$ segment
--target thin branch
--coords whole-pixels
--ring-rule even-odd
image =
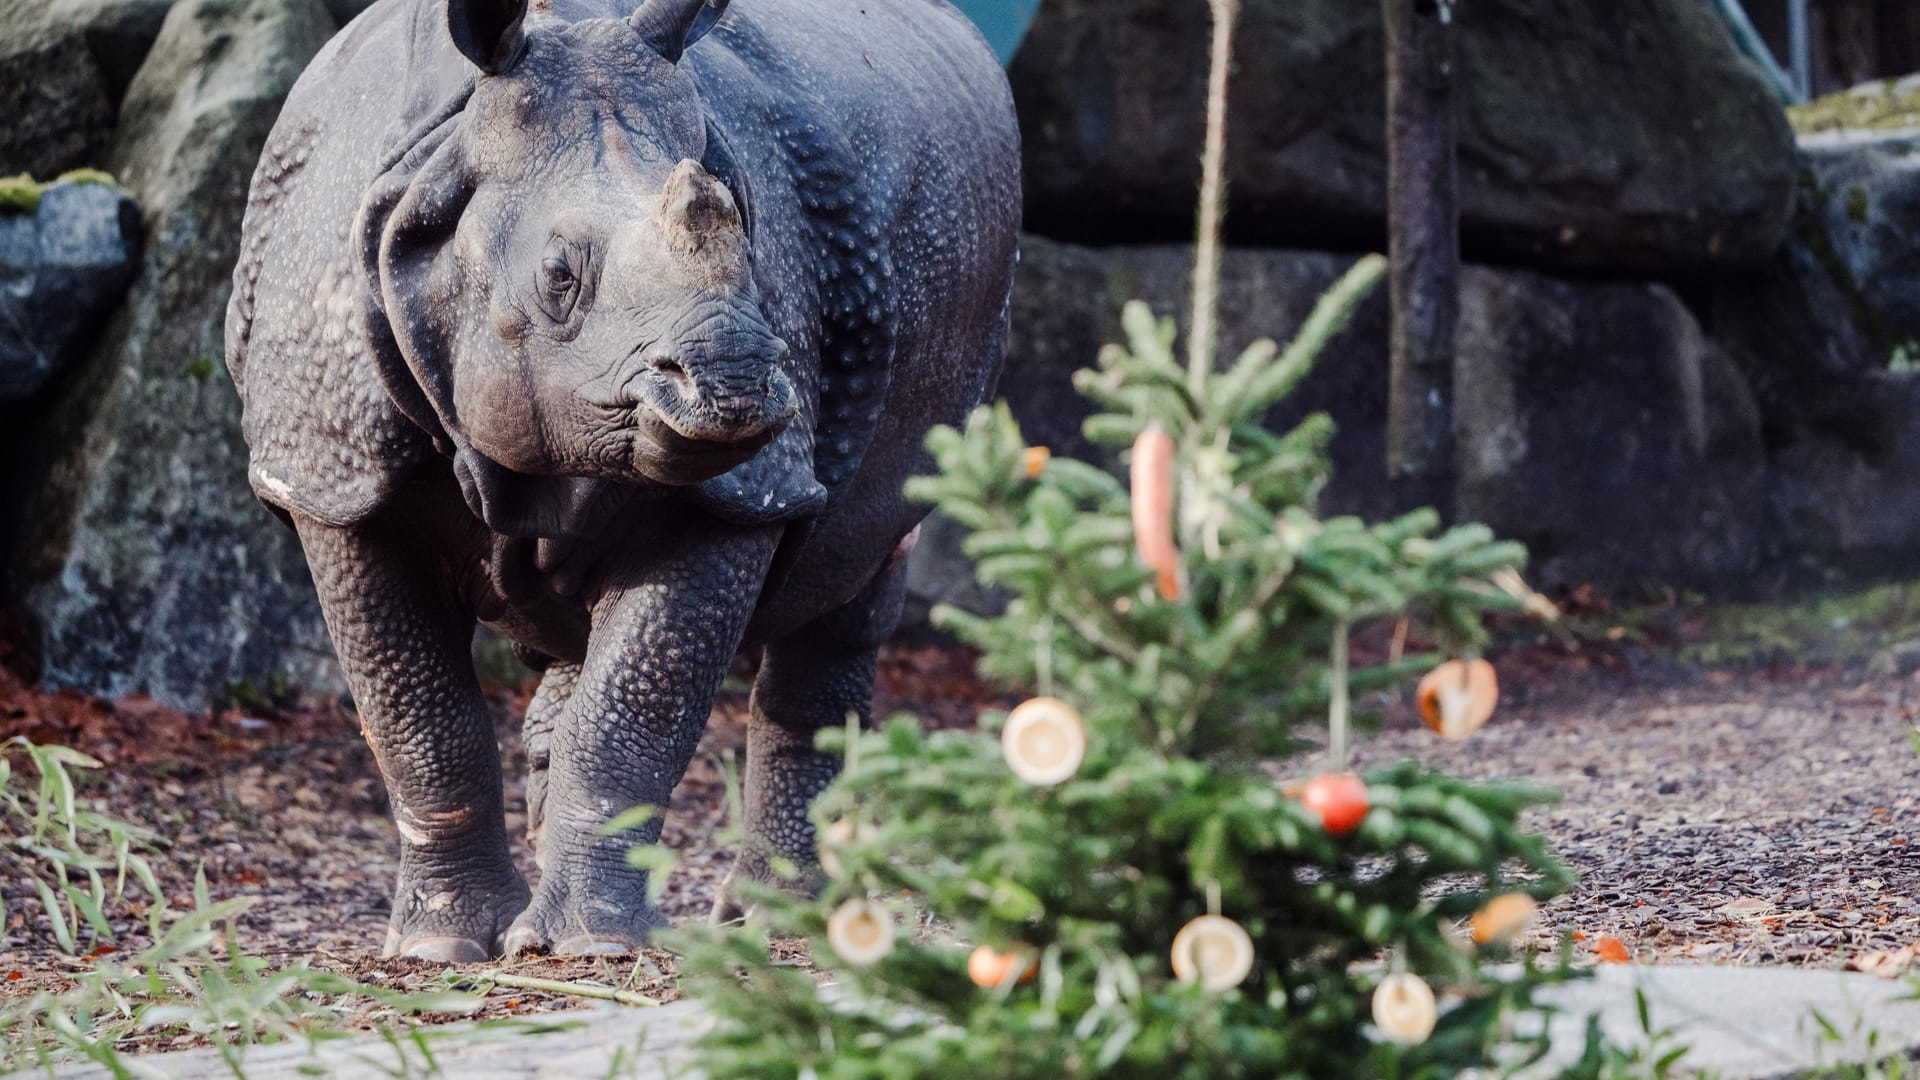
[[[638,992],[608,987],[515,975],[502,972],[486,972],[477,979],[501,987],[565,995],[613,1002],[629,1006],[649,1008],[658,1007],[661,1003]]]
[[[1336,623],[1330,645],[1329,677],[1330,681],[1330,754],[1332,771],[1345,772],[1349,766],[1349,626],[1343,618]]]

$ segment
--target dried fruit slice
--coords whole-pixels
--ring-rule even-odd
[[[1240,984],[1251,971],[1254,958],[1253,944],[1247,932],[1237,923],[1222,916],[1206,915],[1193,919],[1177,933],[1171,948],[1171,964],[1176,975],[1182,982],[1197,983],[1209,991],[1224,991]]]
[[[983,988],[994,988],[1007,984],[1010,978],[1015,986],[1031,982],[1038,970],[1029,950],[1019,949],[1006,952],[998,951],[987,945],[980,945],[969,955],[968,974],[972,982]]]
[[[1078,712],[1062,701],[1048,697],[1037,697],[1022,703],[1010,713],[1002,733],[1003,755],[1010,769],[1023,780],[1038,786],[1052,786],[1074,776],[1084,758],[1088,742],[1085,724]]]
[[[1470,917],[1470,927],[1475,943],[1504,945],[1527,929],[1538,914],[1538,903],[1530,896],[1523,893],[1507,893],[1492,898]]]
[[[825,873],[836,879],[843,876],[844,868],[838,856],[838,848],[869,843],[878,835],[878,830],[864,821],[851,818],[839,818],[828,825],[819,838],[816,851],[820,866]]]
[[[1421,719],[1426,726],[1448,740],[1463,739],[1481,728],[1493,715],[1499,699],[1498,678],[1490,662],[1477,658],[1466,661],[1454,660],[1440,664],[1422,678],[1417,687],[1416,698]]]
[[[834,952],[845,962],[860,967],[869,966],[889,954],[894,947],[895,927],[892,917],[884,908],[865,899],[850,899],[837,907],[829,917],[827,927],[827,940]]]
[[[1421,1044],[1430,1036],[1437,1022],[1437,1003],[1434,993],[1427,983],[1417,975],[1402,972],[1390,974],[1382,980],[1372,996],[1372,1015],[1375,1026],[1388,1041],[1405,1045]]]

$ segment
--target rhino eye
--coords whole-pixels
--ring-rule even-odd
[[[568,258],[564,245],[557,243],[548,247],[539,268],[536,292],[541,308],[556,322],[565,323],[570,320],[580,291],[578,278]]]

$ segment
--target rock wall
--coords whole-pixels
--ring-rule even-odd
[[[1761,408],[1771,470],[1769,494],[1774,549],[1827,573],[1913,573],[1920,565],[1920,445],[1920,190],[1920,129],[1822,132],[1801,139],[1798,190],[1790,239],[1764,269],[1716,281],[1705,308],[1713,334],[1740,364]]]
[[[1920,537],[1920,384],[1908,373],[1919,337],[1920,136],[1810,140],[1801,151],[1760,82],[1696,0],[1485,0],[1464,6],[1461,98],[1467,247],[1455,416],[1460,453],[1450,492],[1457,509],[1532,545],[1539,582],[1746,588],[1777,566],[1815,564],[1841,571],[1910,570]],[[8,599],[42,629],[45,674],[53,683],[195,705],[239,683],[335,685],[332,659],[295,541],[248,493],[235,396],[220,369],[222,322],[247,180],[283,95],[320,44],[373,0],[0,0],[0,174],[105,166],[145,211],[132,289],[109,318],[86,320],[65,346],[73,363],[23,403],[0,408],[0,542]],[[1033,440],[1097,460],[1078,430],[1087,409],[1067,380],[1112,339],[1120,303],[1137,296],[1182,315],[1202,113],[1206,18],[1190,0],[1047,0],[1011,72],[1025,133],[1029,226],[1004,391]],[[1382,121],[1378,5],[1350,0],[1248,0],[1235,80],[1224,347],[1292,332],[1321,291],[1382,234]],[[1324,409],[1339,422],[1329,510],[1379,516],[1395,508],[1384,477],[1385,295],[1374,296],[1273,423]],[[915,600],[991,605],[958,555],[959,530],[936,521],[912,567]]]
[[[1533,272],[1471,265],[1464,276],[1454,406],[1457,453],[1456,506],[1460,517],[1485,521],[1534,549],[1534,574],[1550,585],[1599,579],[1622,585],[1726,584],[1757,565],[1764,523],[1764,464],[1758,411],[1737,367],[1675,295],[1664,286],[1563,280]],[[1118,304],[1132,296],[1185,320],[1192,253],[1178,245],[1093,249],[1027,238],[1015,298],[1015,334],[1001,385],[1027,438],[1072,456],[1103,460],[1079,430],[1091,407],[1070,388],[1072,371],[1090,366],[1101,344],[1119,339]],[[1379,518],[1396,510],[1384,476],[1388,309],[1383,288],[1363,302],[1350,325],[1269,421],[1277,429],[1324,411],[1338,421],[1327,510]],[[1286,340],[1354,257],[1292,250],[1241,248],[1227,252],[1223,267],[1221,354],[1229,358],[1258,337]]]
[[[117,110],[135,72],[174,0],[0,0],[0,117],[0,176],[25,172],[45,179],[72,169],[99,165],[112,135]]]
[[[1465,242],[1479,257],[1559,268],[1660,274],[1764,262],[1781,243],[1793,184],[1793,136],[1766,83],[1735,48],[1710,4],[1697,0],[1477,0],[1459,6],[1460,158]],[[1187,241],[1191,234],[1204,110],[1209,22],[1200,6],[1168,0],[1047,0],[1010,70],[1023,124],[1029,228],[1052,237],[1094,243]],[[1241,244],[1379,245],[1384,207],[1384,53],[1379,4],[1360,0],[1251,0],[1243,5],[1230,97],[1229,234]]]
[[[303,562],[292,536],[261,508],[247,487],[237,399],[222,370],[224,317],[248,180],[282,98],[304,65],[336,29],[321,0],[183,0],[174,7],[131,84],[105,162],[147,214],[145,249],[132,291],[82,365],[61,386],[44,425],[14,561],[14,584],[43,628],[43,674],[49,682],[110,694],[144,691],[171,703],[197,704],[244,680],[256,686],[326,682],[334,667]]]
[[[140,216],[136,204],[110,184],[90,182],[55,183],[40,193],[34,212],[0,212],[0,403],[29,398],[91,342],[99,323],[118,304],[132,273],[140,242]]]

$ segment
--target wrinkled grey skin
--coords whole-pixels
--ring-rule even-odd
[[[924,509],[903,500],[902,481],[931,467],[920,441],[932,423],[954,423],[989,392],[1001,357],[1018,226],[1017,134],[1006,83],[990,51],[960,14],[939,0],[645,0],[413,0],[382,0],[324,49],[289,97],[255,176],[228,324],[228,366],[244,400],[253,489],[297,530],[394,809],[403,855],[386,951],[458,962],[534,947],[573,953],[633,950],[660,921],[624,851],[658,836],[659,820],[610,838],[604,821],[637,804],[664,805],[689,761],[728,663],[742,645],[764,645],[749,726],[745,813],[750,837],[733,875],[766,878],[771,855],[813,864],[807,802],[833,777],[834,763],[811,749],[815,730],[869,710],[876,649],[899,615],[904,555]],[[499,760],[467,651],[475,621],[497,628],[545,675],[527,718],[530,818],[542,874],[531,893],[509,860]]]

